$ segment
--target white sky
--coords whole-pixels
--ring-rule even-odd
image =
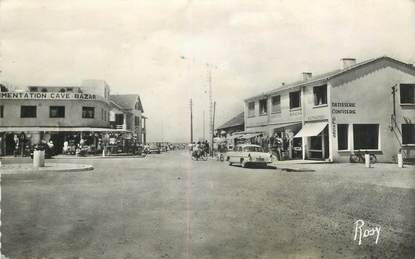
[[[111,87],[113,93],[140,93],[148,121],[149,141],[156,140],[185,141],[189,140],[189,99],[193,97],[195,137],[202,136],[203,110],[206,110],[206,134],[208,130],[208,106],[206,61],[219,67],[213,71],[213,94],[217,104],[217,125],[221,124],[243,110],[243,98],[277,87],[283,82],[298,80],[302,71],[309,71],[315,74],[338,68],[342,57],[356,57],[358,61],[383,55],[387,55],[409,63],[415,63],[415,2],[411,0],[351,0],[347,1],[329,0],[308,1],[304,0],[249,0],[193,0],[152,1],[142,0],[1,0],[0,5],[1,69],[0,80],[17,85],[79,85],[82,79],[105,79]]]

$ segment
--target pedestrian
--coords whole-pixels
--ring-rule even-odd
[[[14,150],[14,156],[17,157],[19,150],[19,139],[16,134],[15,136],[14,134],[14,141],[15,145]]]

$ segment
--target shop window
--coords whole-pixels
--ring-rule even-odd
[[[274,113],[281,113],[281,107],[280,96],[278,95],[279,96],[274,96],[271,98],[272,108],[271,112]]]
[[[266,115],[267,113],[267,99],[263,99],[259,101],[259,114],[262,115]]]
[[[338,150],[348,150],[348,124],[338,124],[337,127],[337,136],[338,146]]]
[[[37,114],[37,107],[35,106],[21,106],[21,118],[36,118]]]
[[[379,149],[379,125],[377,124],[354,124],[353,127],[354,150],[365,149]]]
[[[297,92],[290,92],[289,95],[289,99],[290,109],[293,109],[301,107],[301,100],[300,91],[295,91]]]
[[[400,84],[400,103],[403,104],[415,104],[415,84]]]
[[[255,115],[255,102],[249,102],[248,105],[248,117],[254,117]]]
[[[65,106],[50,106],[50,118],[64,118],[65,116]]]
[[[402,144],[415,144],[415,124],[402,124]]]
[[[95,108],[93,107],[82,107],[82,118],[94,118],[95,112]]]
[[[0,118],[3,118],[4,116],[4,107],[2,104],[0,107]]]
[[[313,88],[314,98],[314,106],[323,105],[327,104],[327,85],[321,85],[323,86],[318,86]]]

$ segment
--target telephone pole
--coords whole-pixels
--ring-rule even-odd
[[[213,158],[213,149],[214,137],[214,133],[215,117],[216,105],[216,101],[214,101],[213,104],[213,111],[212,126],[211,144],[211,155]]]
[[[190,99],[190,143],[193,143],[193,108],[192,99]]]

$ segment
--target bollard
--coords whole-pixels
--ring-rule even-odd
[[[370,155],[369,154],[365,154],[364,158],[365,156],[365,165],[368,169],[369,168],[371,167],[370,159]]]
[[[33,153],[33,167],[44,167],[45,165],[45,151],[43,150],[34,150]]]
[[[401,153],[399,153],[398,155],[397,153],[398,166],[399,168],[403,168],[404,167],[403,164],[403,157]]]

